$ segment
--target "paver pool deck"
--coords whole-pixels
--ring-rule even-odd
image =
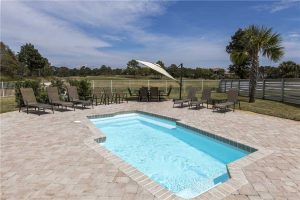
[[[121,111],[139,110],[178,119],[185,124],[208,131],[217,135],[252,146],[259,147],[269,152],[269,154],[246,165],[242,169],[245,180],[243,184],[218,193],[207,192],[203,195],[197,197],[197,199],[255,200],[264,199],[278,199],[300,200],[300,122],[242,111],[222,113],[216,113],[209,109],[191,110],[187,108],[172,108],[172,101],[147,103],[133,102],[120,104],[100,105],[91,109],[80,110],[50,113],[41,115],[12,112],[1,114],[1,199],[89,199],[138,199],[142,200],[155,199],[178,199],[174,196],[154,195],[146,188],[131,178],[109,159],[105,158],[87,144],[87,139],[96,136],[87,123],[87,116],[113,113]]]

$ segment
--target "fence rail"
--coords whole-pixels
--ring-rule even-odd
[[[300,78],[294,79],[265,79],[257,81],[255,98],[258,98],[271,100],[284,102],[296,104],[300,104]],[[219,83],[219,90],[222,92],[227,92],[231,88],[237,88],[240,96],[249,96],[250,80],[221,80]]]
[[[92,87],[99,87],[118,88],[139,88],[143,86],[148,88],[153,87],[158,87],[167,91],[169,86],[175,87],[175,88],[179,87],[179,86],[178,82],[171,80],[93,80],[91,81]],[[197,88],[201,90],[206,87],[210,87],[216,89],[219,87],[219,80],[183,80],[183,88],[184,90],[192,86]]]
[[[15,92],[15,82],[13,81],[9,82],[5,82],[1,81],[0,84],[0,95],[1,97],[14,96]]]

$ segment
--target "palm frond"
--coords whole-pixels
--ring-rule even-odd
[[[230,59],[234,64],[238,64],[238,65],[243,63],[248,60],[249,60],[249,53],[246,51],[239,52],[235,51],[233,51],[230,55]]]

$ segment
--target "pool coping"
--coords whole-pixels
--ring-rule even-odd
[[[143,111],[135,110],[131,110],[129,111],[123,111],[97,115],[91,115],[82,120],[87,127],[92,132],[93,136],[84,140],[84,143],[94,150],[107,160],[109,161],[129,177],[135,181],[142,187],[146,189],[158,199],[183,199],[155,181],[131,165],[126,162],[116,155],[99,144],[100,143],[105,141],[106,137],[89,119],[108,117],[111,117],[119,114],[138,113],[158,117],[165,119],[171,120],[176,122],[176,125],[194,130],[199,134],[207,136],[249,152],[250,154],[226,165],[230,179],[223,183],[222,183],[195,197],[193,199],[205,200],[210,199],[217,199],[215,200],[223,199],[239,189],[248,182],[244,173],[243,168],[271,154],[274,151],[242,141],[236,141],[224,137],[203,128],[197,128],[192,125],[188,125],[188,123],[178,119]]]

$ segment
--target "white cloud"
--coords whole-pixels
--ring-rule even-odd
[[[290,32],[288,35],[289,38],[294,39],[300,38],[300,33],[294,32]]]
[[[274,3],[271,8],[271,11],[272,13],[287,9],[291,7],[297,6],[300,7],[300,1],[298,0],[282,0],[282,1]]]
[[[34,44],[39,48],[46,53],[54,54],[59,52],[60,55],[100,55],[96,48],[110,47],[110,44],[104,41],[95,38],[89,37],[63,21],[52,18],[31,8],[22,2],[2,2],[2,9],[1,22],[2,26],[1,29],[2,39],[10,45],[16,50],[18,50],[20,45],[26,42],[30,42]]]
[[[9,45],[13,50],[18,51],[20,46],[27,42],[33,43],[54,64],[78,65],[84,63],[94,64],[102,62],[108,63],[110,61],[114,64],[119,61],[120,65],[120,59],[118,55],[109,54],[102,50],[105,46],[110,48],[111,44],[105,40],[93,37],[87,33],[80,30],[75,23],[86,25],[109,28],[110,31],[115,30],[120,31],[131,30],[140,16],[145,16],[161,12],[160,7],[152,3],[134,2],[113,2],[111,7],[107,2],[91,2],[69,1],[60,2],[54,1],[43,2],[8,1],[3,1],[1,4],[1,39]],[[109,41],[115,41],[122,40],[125,38],[107,34],[103,34],[103,38]]]
[[[283,45],[285,49],[285,54],[283,60],[291,60],[300,63],[300,56],[299,58],[300,52],[300,33],[295,31],[287,33],[283,37]]]
[[[275,13],[283,10],[288,9],[292,7],[296,7],[300,8],[300,1],[298,0],[283,0],[279,1],[270,1],[266,4],[261,5],[257,6],[255,6],[256,9],[260,11],[269,11],[271,13]]]
[[[224,49],[224,44],[215,42],[209,42],[197,37],[193,38],[177,38],[165,35],[150,33],[143,29],[149,25],[148,17],[163,14],[165,3],[144,1],[139,1],[129,2],[125,1],[109,2],[102,2],[90,1],[86,2],[74,1],[45,1],[41,2],[33,1],[23,2],[17,1],[7,2],[2,2],[2,8],[1,21],[2,25],[1,32],[3,41],[7,43],[13,49],[17,52],[22,44],[29,42],[35,44],[42,54],[49,58],[51,63],[57,65],[77,66],[83,64],[97,66],[101,64],[105,64],[120,67],[125,65],[129,59],[136,58],[141,58],[153,61],[161,59],[170,64],[175,63],[184,62],[188,65],[208,65],[212,63],[212,59],[217,64],[224,64],[228,59]],[[114,47],[112,42],[121,42],[125,40],[129,40],[138,45],[143,46],[137,50],[136,49],[125,48],[106,51],[108,47]],[[83,26],[100,30],[97,38],[79,28]]]

